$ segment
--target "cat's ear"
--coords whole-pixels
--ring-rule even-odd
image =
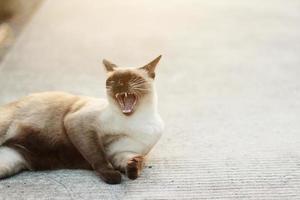
[[[142,69],[147,71],[149,76],[153,79],[155,78],[155,69],[162,56],[161,55],[159,56],[152,61],[146,65],[138,69]]]
[[[105,59],[103,59],[103,64],[107,72],[112,72],[116,70],[117,67],[118,66]]]

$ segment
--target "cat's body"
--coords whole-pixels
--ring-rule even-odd
[[[164,125],[156,110],[156,94],[149,74],[149,70],[130,70],[126,69],[118,70],[112,69],[116,66],[109,63],[105,63],[109,76],[107,82],[108,100],[78,96],[61,92],[47,92],[30,95],[10,104],[0,107],[0,178],[12,175],[22,170],[37,170],[66,168],[89,169],[95,170],[103,180],[109,183],[118,183],[122,180],[119,171],[125,172],[129,178],[136,179],[142,168],[144,156],[148,153],[160,137]],[[131,79],[136,81],[133,83],[129,83]],[[135,88],[137,82],[140,87]]]

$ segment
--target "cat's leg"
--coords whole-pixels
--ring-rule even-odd
[[[133,139],[125,136],[126,137],[118,138],[107,146],[106,147],[106,152],[107,156],[114,167],[115,168],[126,174],[128,178],[132,179],[136,179],[140,174],[144,166],[144,158],[143,153],[145,152],[144,145]]]
[[[7,117],[1,114],[3,114],[0,110],[0,145],[1,145],[5,142],[7,137],[7,133],[9,126],[11,122],[11,120],[9,119],[7,119]]]
[[[5,135],[7,130],[6,127],[2,126],[1,125],[1,121],[0,124],[0,145],[2,145],[5,141],[6,139]]]
[[[27,169],[27,164],[25,160],[22,155],[15,150],[9,147],[1,146],[0,149],[0,179],[2,179],[13,175],[21,171],[22,170]]]
[[[144,156],[140,155],[136,153],[130,152],[125,152],[119,152],[110,157],[112,158],[110,159],[114,167],[125,173],[128,178],[133,180],[139,177],[144,166]]]
[[[0,146],[6,141],[9,136],[7,136],[7,133],[10,126],[13,120],[14,114],[15,111],[17,107],[16,106],[17,103],[16,102],[12,102],[12,103],[0,107]]]
[[[104,182],[111,184],[119,184],[121,181],[121,176],[120,172],[114,169],[107,159],[104,152],[104,148],[101,142],[98,141],[98,136],[96,132],[89,129],[90,124],[86,127],[82,124],[83,120],[75,115],[74,117],[69,117],[65,122],[67,130],[67,134],[70,140],[76,148],[96,172]]]
[[[113,168],[106,158],[103,149],[99,143],[97,141],[96,133],[91,131],[87,131],[79,133],[73,132],[68,134],[71,141],[78,150],[82,155],[89,163],[104,182],[111,184],[117,184],[121,182],[121,174],[117,171],[113,169]]]
[[[144,157],[140,155],[136,155],[138,156],[131,157],[127,162],[126,168],[125,170],[127,177],[133,180],[139,177],[141,173],[144,166]]]

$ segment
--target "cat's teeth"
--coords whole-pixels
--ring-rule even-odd
[[[125,92],[125,97],[127,97],[127,92]]]

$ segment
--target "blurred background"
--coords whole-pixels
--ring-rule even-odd
[[[105,185],[91,173],[84,171],[63,171],[33,173],[27,172],[0,182],[0,199],[52,199],[228,199],[283,200],[300,199],[300,66],[300,0],[170,0],[166,1],[152,0],[131,0],[127,1],[113,0],[0,0],[0,104],[6,103],[33,92],[56,90],[97,97],[105,96],[105,75],[101,62],[104,57],[121,66],[138,67],[144,65],[162,53],[162,59],[157,69],[156,83],[159,101],[159,110],[166,124],[164,135],[150,154],[148,162],[142,176],[135,181],[126,180],[120,185],[113,187]]]
[[[42,0],[26,0],[28,1],[20,0],[0,0],[0,61],[4,56],[8,49],[13,43],[13,42],[16,38],[16,37],[30,17],[41,1]]]

